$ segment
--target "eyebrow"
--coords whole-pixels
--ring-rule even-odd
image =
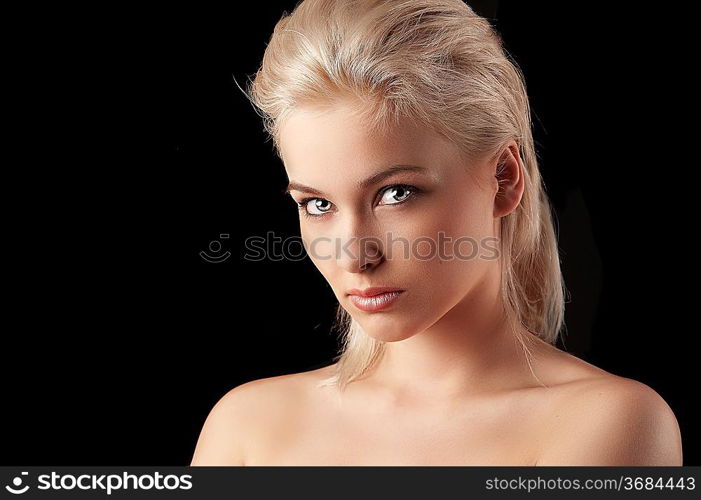
[[[408,172],[427,173],[428,169],[424,167],[412,165],[394,165],[369,177],[357,183],[356,188],[363,189],[372,186],[398,173],[408,171]],[[289,183],[287,187],[284,191],[284,194],[288,194],[293,190],[311,193],[320,196],[327,196],[324,193],[316,189],[293,181]]]

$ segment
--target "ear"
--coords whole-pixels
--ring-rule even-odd
[[[524,191],[523,163],[520,154],[518,144],[512,140],[505,147],[499,156],[496,165],[495,172],[495,176],[497,184],[497,190],[494,201],[494,217],[503,217],[514,211],[520,202]]]

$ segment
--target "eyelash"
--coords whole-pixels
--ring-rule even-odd
[[[399,205],[404,203],[419,194],[420,190],[414,186],[406,184],[393,184],[381,188],[378,194],[382,194],[389,189],[399,187],[408,189],[410,191],[410,195],[403,201],[392,204],[393,205]],[[297,203],[299,210],[305,218],[320,218],[327,214],[318,215],[316,214],[311,214],[306,210],[306,206],[310,200],[322,199],[324,198],[312,197],[307,197]]]

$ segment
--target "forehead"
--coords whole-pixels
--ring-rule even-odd
[[[402,124],[388,131],[371,132],[360,116],[349,107],[340,105],[330,109],[322,110],[303,108],[294,110],[283,123],[280,130],[280,146],[286,171],[290,179],[306,183],[328,182],[329,177],[342,176],[347,179],[366,177],[391,164],[403,164],[420,165],[429,168],[439,168],[447,162],[454,161],[456,152],[452,145],[429,129],[409,123]]]

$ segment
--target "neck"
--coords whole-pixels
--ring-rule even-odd
[[[468,294],[436,323],[422,332],[402,341],[385,343],[385,353],[371,371],[369,378],[385,390],[393,399],[402,398],[422,400],[452,399],[458,396],[468,397],[515,387],[523,383],[529,372],[524,354],[515,337],[515,331],[505,313],[501,296],[498,277],[490,276]]]

